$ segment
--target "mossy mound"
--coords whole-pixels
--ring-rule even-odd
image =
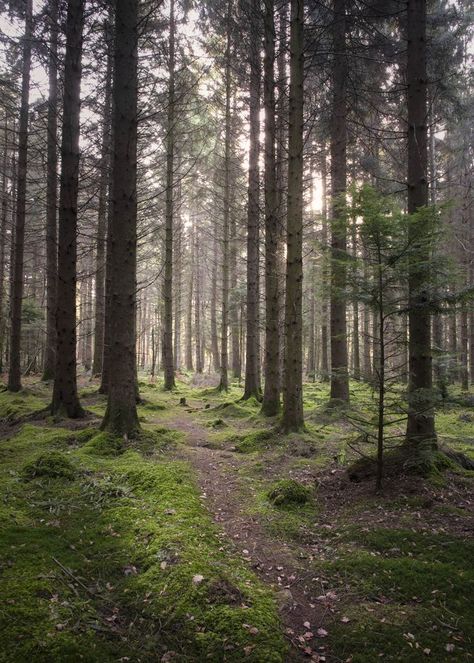
[[[240,404],[233,402],[228,402],[217,405],[213,410],[222,412],[224,416],[234,418],[245,418],[249,416],[254,413],[254,408],[247,406],[248,402],[241,402],[244,404]]]
[[[75,468],[66,456],[56,451],[49,451],[40,455],[33,461],[25,465],[22,469],[21,474],[24,479],[29,481],[39,477],[58,478],[68,479],[72,481],[76,476],[76,472]]]
[[[261,430],[249,433],[236,439],[235,450],[240,453],[252,453],[268,447],[272,446],[275,441],[276,435],[275,431],[271,430]]]
[[[398,448],[385,453],[383,463],[383,472],[385,477],[393,477],[407,475],[411,475],[440,480],[445,471],[459,472],[462,468],[470,469],[471,460],[462,454],[448,449],[444,450],[422,449],[417,451],[413,450],[407,445],[403,445]],[[377,464],[375,457],[361,457],[351,464],[347,471],[350,480],[356,483],[372,479],[376,476]]]
[[[277,481],[267,493],[269,499],[274,505],[297,504],[305,504],[309,500],[311,492],[309,488],[295,480],[291,479]]]
[[[227,425],[225,421],[221,418],[217,418],[208,422],[207,425],[210,428],[214,428],[214,429],[227,427]]]
[[[97,456],[118,456],[124,452],[124,443],[123,439],[110,433],[102,431],[96,434],[82,447],[82,451],[88,455]]]

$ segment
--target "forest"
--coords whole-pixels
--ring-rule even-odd
[[[474,99],[474,2],[463,0],[0,0],[0,663],[219,662],[235,663],[472,661],[474,657]]]

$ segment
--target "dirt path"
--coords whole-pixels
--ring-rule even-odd
[[[238,471],[247,461],[235,453],[206,446],[209,440],[208,431],[193,419],[193,415],[183,409],[181,416],[169,420],[170,426],[185,433],[187,445],[179,445],[177,456],[188,461],[196,470],[204,502],[223,531],[223,536],[232,540],[236,550],[249,564],[264,582],[271,584],[275,588],[280,607],[280,612],[286,635],[292,646],[289,661],[315,661],[325,660],[326,647],[323,640],[324,632],[318,636],[318,629],[324,628],[325,606],[315,598],[323,592],[320,584],[313,581],[311,572],[298,561],[287,544],[268,535],[257,516],[247,513],[245,499],[245,485]]]

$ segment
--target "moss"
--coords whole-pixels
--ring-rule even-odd
[[[336,589],[339,583],[344,594],[355,597],[342,609],[351,621],[343,626],[338,620],[329,627],[333,654],[344,660],[349,657],[358,662],[379,660],[379,654],[384,653],[384,660],[397,661],[401,660],[418,661],[422,650],[428,647],[433,660],[453,660],[446,652],[446,644],[451,641],[453,631],[457,634],[454,658],[464,661],[474,635],[474,607],[470,598],[474,589],[474,573],[471,562],[474,552],[474,544],[470,541],[441,534],[423,533],[406,530],[375,529],[368,532],[354,527],[346,529],[343,540],[349,545],[346,549],[340,544],[338,559],[326,563],[319,569]]]
[[[276,482],[268,492],[268,497],[271,502],[276,505],[289,504],[304,504],[309,500],[311,493],[310,489],[297,481],[292,479],[287,479]]]
[[[0,420],[11,422],[22,417],[41,411],[45,408],[49,401],[48,393],[41,394],[25,389],[20,392],[16,393],[9,392],[5,390],[0,392]]]
[[[26,480],[31,480],[39,477],[56,478],[62,478],[70,480],[74,479],[76,475],[75,467],[65,455],[56,451],[48,451],[38,456],[35,460],[24,465],[21,471],[21,476]]]
[[[82,447],[82,451],[87,454],[99,456],[117,456],[123,453],[124,449],[124,442],[122,438],[107,432],[103,431],[97,433]]]
[[[125,659],[148,661],[160,660],[167,651],[177,651],[181,660],[241,661],[283,663],[286,659],[286,649],[272,592],[261,583],[243,561],[222,543],[219,533],[201,502],[199,490],[188,464],[166,460],[164,454],[144,456],[134,439],[119,456],[83,453],[93,439],[102,452],[97,435],[70,454],[82,475],[81,481],[18,482],[15,469],[36,458],[38,445],[44,453],[58,453],[54,448],[70,439],[71,431],[42,429],[29,426],[4,444],[8,451],[0,467],[0,486],[4,498],[0,506],[0,566],[2,573],[2,608],[0,615],[0,659],[11,663],[59,661],[110,662]],[[157,432],[154,441],[173,434],[167,429]]]
[[[223,428],[227,427],[227,425],[225,421],[221,418],[217,418],[212,420],[207,423],[207,426],[211,428]]]
[[[272,430],[258,430],[236,437],[235,450],[241,453],[252,453],[272,446],[271,442],[276,443],[279,434]]]

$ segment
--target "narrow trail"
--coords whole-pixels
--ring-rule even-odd
[[[186,434],[186,444],[179,445],[176,453],[178,458],[188,461],[196,471],[204,503],[223,532],[223,537],[231,540],[236,550],[264,582],[270,584],[276,591],[285,635],[292,645],[288,661],[317,661],[330,659],[324,657],[326,650],[324,641],[316,632],[323,627],[326,608],[315,598],[325,592],[308,567],[304,567],[287,544],[271,536],[265,529],[257,515],[248,513],[245,495],[251,488],[245,485],[243,477],[238,474],[246,461],[237,454],[226,450],[209,448],[209,434],[205,427],[196,422],[192,415],[183,408],[182,415],[169,420],[170,426]]]

